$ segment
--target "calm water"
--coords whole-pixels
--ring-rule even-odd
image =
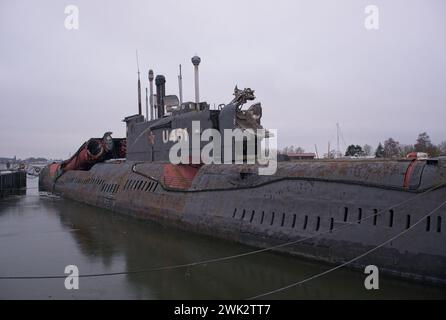
[[[65,266],[72,264],[77,265],[81,274],[127,271],[180,264],[235,254],[252,250],[250,247],[187,233],[136,220],[107,211],[37,192],[37,179],[27,181],[30,188],[26,196],[17,196],[0,201],[0,276],[13,275],[63,275]],[[300,260],[296,258],[272,253],[262,253],[233,260],[183,269],[139,274],[121,275],[96,278],[80,278],[80,290],[65,290],[63,279],[25,280],[0,280],[0,299],[34,298],[38,299],[173,299],[247,298],[300,280],[326,270],[328,266]],[[364,276],[361,272],[338,270],[326,276],[274,295],[268,298],[302,299],[377,298],[393,299],[398,298],[446,298],[446,289],[419,285],[381,276],[379,291],[366,291],[363,286]]]

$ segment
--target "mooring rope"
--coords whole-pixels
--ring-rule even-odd
[[[88,274],[79,275],[80,278],[88,278],[121,275],[130,274],[147,273],[159,271],[178,269],[203,265],[230,260],[269,251],[296,244],[318,237],[324,234],[331,233],[359,224],[358,222],[364,221],[376,216],[378,216],[387,211],[399,207],[412,201],[437,189],[446,185],[446,183],[441,184],[416,195],[413,197],[400,202],[396,204],[360,219],[356,220],[355,223],[344,224],[343,226],[315,234],[311,236],[265,248],[250,251],[243,253],[223,257],[204,260],[194,262],[168,266],[164,266],[138,270],[117,272]],[[17,279],[17,280],[24,279],[59,279],[66,278],[66,275],[48,275],[46,276],[0,276],[0,280]]]
[[[443,203],[425,215],[421,218],[415,223],[408,228],[399,233],[362,254],[355,257],[339,265],[305,279],[274,290],[272,290],[246,299],[249,300],[253,300],[286,290],[296,286],[301,285],[305,283],[323,276],[346,266],[362,258],[384,246],[389,243],[397,239],[411,230],[427,218],[433,214],[445,205],[446,201],[443,202]]]

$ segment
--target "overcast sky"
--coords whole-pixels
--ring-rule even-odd
[[[226,103],[231,100],[234,86],[253,88],[263,107],[263,123],[265,127],[278,129],[278,144],[301,146],[312,153],[316,143],[320,153],[326,150],[328,141],[336,145],[336,123],[339,122],[346,143],[376,145],[390,136],[404,143],[413,143],[419,132],[427,131],[435,144],[446,139],[446,2],[441,0],[391,1],[358,0],[344,1],[283,1],[279,0],[195,1],[32,1],[0,0],[0,156],[65,158],[89,138],[112,130],[116,138],[125,135],[124,117],[137,112],[135,49],[139,50],[140,64],[145,86],[146,73],[149,68],[167,77],[167,94],[177,94],[177,64],[183,64],[184,100],[193,100],[193,69],[189,59],[197,53],[202,59],[200,74],[202,99],[212,104]],[[379,7],[379,30],[368,30],[364,27],[365,7],[371,3]],[[79,7],[79,30],[67,30],[64,25],[66,6],[71,4]]]

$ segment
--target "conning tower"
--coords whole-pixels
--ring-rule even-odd
[[[203,148],[210,141],[200,141],[198,145],[191,142],[198,138],[193,135],[200,135],[205,129],[215,129],[221,134],[221,156],[217,153],[214,157],[221,157],[222,163],[224,155],[223,145],[225,129],[239,129],[243,132],[249,129],[253,131],[263,128],[260,123],[262,112],[261,103],[256,103],[246,110],[242,110],[242,105],[248,101],[255,99],[254,91],[249,88],[242,90],[235,87],[233,100],[227,104],[221,104],[217,109],[211,109],[208,103],[199,101],[199,66],[201,59],[195,55],[191,60],[194,67],[195,81],[195,102],[181,102],[176,95],[166,95],[166,78],[163,74],[155,76],[156,94],[150,94],[151,110],[156,110],[156,116],[151,111],[151,119],[145,119],[143,115],[138,114],[127,117],[123,120],[127,126],[127,161],[169,161],[169,152],[172,146],[181,138],[188,144],[190,156],[195,148]],[[199,123],[200,132],[195,132],[197,123]],[[234,150],[231,151],[231,159],[235,160]],[[181,96],[182,85],[180,80],[179,82]],[[255,136],[246,138],[259,139]],[[248,149],[244,146],[244,153]],[[196,163],[191,157],[191,162]],[[153,80],[153,70],[151,76]]]

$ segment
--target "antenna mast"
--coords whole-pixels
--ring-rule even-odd
[[[150,69],[148,73],[149,84],[150,96],[150,119],[153,120],[154,120],[154,101],[153,86],[154,74],[152,69]]]
[[[181,67],[182,67],[180,63],[179,68],[178,82],[179,88],[179,98],[180,108],[181,106],[183,101],[182,88],[182,71]]]
[[[146,106],[145,104],[146,108],[146,120],[147,122],[149,118],[148,109],[148,89],[149,88],[145,87],[145,102]]]
[[[336,123],[337,133],[337,151],[336,158],[339,158],[341,153],[340,152],[339,136],[339,123]]]
[[[138,74],[138,109],[138,114],[141,115],[142,115],[141,97],[141,89],[140,74],[139,65],[138,52],[136,49],[136,58]]]
[[[328,147],[327,158],[330,159],[331,158],[330,145],[330,141],[328,141]]]

